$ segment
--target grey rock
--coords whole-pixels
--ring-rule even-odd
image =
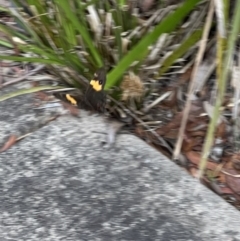
[[[101,116],[89,115],[86,111],[81,111],[81,118],[64,116],[36,130],[28,137],[17,143],[5,152],[0,154],[0,240],[23,241],[109,241],[169,241],[174,240],[181,241],[230,240],[235,241],[240,240],[240,217],[239,212],[221,198],[210,191],[165,157],[138,138],[129,134],[120,134],[115,145],[110,149],[103,149],[102,142],[106,137],[106,124]],[[32,104],[34,100],[31,95],[0,103],[0,142],[4,143],[9,133],[16,132],[21,126],[32,128],[42,117],[47,118],[55,113],[47,110],[40,112],[34,110]],[[197,186],[198,196],[192,195]]]

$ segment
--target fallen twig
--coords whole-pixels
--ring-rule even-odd
[[[19,82],[25,79],[30,76],[34,75],[35,73],[39,71],[45,67],[45,65],[38,65],[35,69],[26,74],[25,75],[15,79],[2,84],[1,87],[3,87]]]
[[[111,100],[117,105],[122,108],[122,110],[128,114],[132,117],[148,130],[150,132],[161,142],[162,146],[166,147],[170,152],[171,154],[173,150],[172,149],[163,138],[162,138],[153,130],[145,123],[138,117],[128,109],[125,108],[127,107],[125,107],[120,103],[111,97],[109,95],[109,99]]]

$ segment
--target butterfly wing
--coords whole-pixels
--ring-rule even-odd
[[[65,102],[75,106],[82,109],[94,111],[101,113],[105,112],[106,96],[104,91],[104,87],[106,82],[106,73],[103,67],[95,72],[94,77],[90,82],[90,83],[87,88],[85,93],[83,95],[80,91],[70,92],[60,92],[54,93],[55,97],[60,99]]]
[[[85,94],[85,100],[92,108],[94,110],[98,112],[102,113],[105,111],[106,99],[106,95],[104,91],[104,87],[106,82],[106,73],[103,67],[95,73],[93,80],[90,81],[90,85],[89,85]]]
[[[54,96],[59,99],[65,102],[66,103],[70,104],[77,107],[77,108],[89,110],[92,108],[85,102],[84,95],[82,93],[78,92],[56,92],[58,93],[53,93]]]
[[[93,91],[95,90],[90,89],[85,96],[85,102],[89,107],[90,105],[91,110],[93,110],[97,112],[102,113],[105,111],[106,101],[106,96],[104,92],[103,91],[99,92]]]

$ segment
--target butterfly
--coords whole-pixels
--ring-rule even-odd
[[[69,92],[63,93],[65,92],[60,92],[54,93],[54,96],[59,99],[67,103],[77,107],[81,109],[83,109],[99,113],[103,113],[105,112],[106,100],[106,95],[104,91],[104,87],[106,82],[106,73],[104,69],[105,68],[101,68],[96,71],[96,72],[93,77],[93,78],[88,85],[86,89],[83,93],[77,90],[75,91]]]
[[[65,93],[61,92],[54,93],[54,96],[67,103],[77,107],[83,109],[100,113],[104,113],[106,118],[105,120],[108,126],[107,139],[106,143],[107,143],[109,148],[115,143],[116,135],[123,125],[123,123],[118,123],[111,118],[105,113],[106,105],[106,95],[104,91],[104,87],[106,82],[106,73],[103,67],[102,69],[97,70],[93,78],[89,83],[84,93],[82,93],[78,90],[73,92],[69,92]]]

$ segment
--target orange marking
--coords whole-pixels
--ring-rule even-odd
[[[91,79],[90,84],[93,88],[93,89],[97,91],[101,91],[102,89],[102,85],[100,85],[98,80],[92,80]]]
[[[66,94],[66,98],[71,104],[76,105],[77,105],[77,101],[71,96],[68,94]]]

